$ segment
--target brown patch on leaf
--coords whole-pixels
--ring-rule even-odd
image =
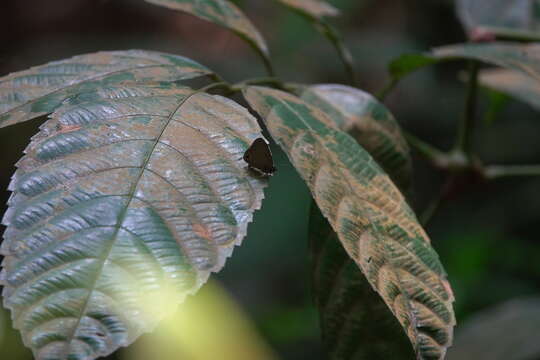
[[[469,34],[469,37],[472,42],[491,42],[496,40],[496,35],[492,32],[489,30],[482,27],[476,27],[471,30]]]
[[[208,228],[203,225],[199,224],[194,224],[193,227],[193,231],[199,236],[206,239],[210,240],[212,239],[212,235]]]
[[[58,133],[67,133],[79,130],[81,129],[81,126],[79,125],[70,125],[58,124],[56,127]]]

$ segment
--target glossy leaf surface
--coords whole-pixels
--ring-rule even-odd
[[[33,139],[20,163],[9,188],[13,191],[3,223],[8,226],[1,249],[4,256],[2,277],[4,305],[12,311],[14,326],[21,331],[25,344],[32,349],[37,360],[61,360],[96,359],[132,342],[141,334],[150,331],[162,316],[175,310],[169,306],[144,306],[162,292],[173,293],[178,303],[201,286],[212,272],[220,270],[233,249],[244,237],[253,212],[260,207],[266,181],[249,176],[242,155],[254,139],[262,136],[256,119],[245,109],[228,99],[183,88],[162,85],[108,87],[74,97],[58,108]]]
[[[251,44],[254,48],[266,58],[268,57],[268,49],[265,41],[253,24],[243,13],[238,7],[228,0],[145,0],[148,2],[160,6],[176,10],[183,11],[231,30]]]
[[[311,86],[304,88],[301,95],[302,99],[324,111],[337,128],[349,134],[368,151],[371,155],[386,171],[402,191],[408,191],[412,183],[412,162],[410,156],[408,144],[402,134],[399,126],[395,119],[388,109],[371,95],[361,90],[352,87],[334,84],[324,84]]]
[[[334,128],[333,123],[324,113],[299,98],[280,91],[259,87],[250,87],[245,90],[245,96],[251,106],[263,117],[272,136],[284,150],[297,170],[308,185],[322,213],[328,220],[348,254],[356,263],[405,329],[420,359],[442,359],[451,341],[455,321],[452,308],[453,296],[443,268],[424,231],[398,189],[371,156],[348,135]]]
[[[67,98],[81,92],[94,90],[103,87],[125,82],[165,81],[169,82],[192,78],[211,73],[211,71],[191,60],[180,56],[150,51],[136,50],[101,52],[73,57],[69,59],[53,62],[11,74],[0,78],[0,128],[11,125],[53,112]]]

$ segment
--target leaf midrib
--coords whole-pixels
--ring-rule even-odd
[[[116,238],[126,218],[130,206],[136,191],[154,152],[160,141],[160,140],[168,126],[182,106],[193,96],[199,93],[206,91],[209,87],[205,87],[201,89],[193,92],[185,97],[171,113],[158,136],[156,138],[152,147],[147,153],[147,155],[140,168],[140,170],[128,193],[128,201],[119,216],[115,230],[111,237],[109,246],[105,249],[105,253],[98,271],[95,276],[92,283],[88,288],[88,295],[84,302],[73,330],[65,342],[65,350],[61,355],[61,359],[67,359],[76,333],[89,305],[90,299],[95,289],[97,283],[103,271],[106,262],[109,257],[116,240]]]

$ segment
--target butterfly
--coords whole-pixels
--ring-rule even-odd
[[[248,168],[259,175],[267,177],[272,176],[276,169],[274,166],[272,155],[268,143],[262,138],[257,138],[246,151],[243,157],[244,161],[248,164]]]

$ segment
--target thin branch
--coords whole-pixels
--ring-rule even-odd
[[[357,74],[355,70],[354,61],[349,49],[346,46],[343,41],[341,34],[327,22],[319,20],[316,24],[317,29],[332,43],[336,50],[344,66],[346,71],[350,78],[350,82],[353,86],[357,86],[358,82]]]
[[[253,78],[245,80],[244,80],[233,85],[231,86],[234,88],[241,88],[247,85],[261,85],[268,84],[273,85],[278,88],[282,89],[284,86],[283,82],[279,79],[275,77],[262,77],[258,78]]]
[[[497,179],[505,177],[530,176],[540,176],[540,165],[510,165],[506,166],[502,165],[491,165],[484,168],[484,176],[488,179]]]
[[[472,149],[472,143],[474,132],[475,122],[477,110],[478,82],[479,63],[475,60],[471,60],[469,63],[469,83],[465,105],[465,113],[458,127],[458,134],[455,147],[455,152],[463,152],[468,157],[470,157]]]
[[[294,93],[293,88],[291,85],[283,83],[280,79],[272,77],[262,77],[260,78],[254,78],[241,81],[234,84],[230,86],[231,93],[241,92],[246,86],[251,85],[264,85],[290,93]]]
[[[269,56],[261,51],[258,51],[263,61],[265,68],[267,72],[268,76],[273,77],[275,76],[275,72],[273,68],[273,66],[270,60]]]
[[[379,101],[383,102],[392,90],[396,87],[400,80],[399,78],[392,76],[391,80],[379,91],[377,92],[376,97]]]
[[[454,182],[455,178],[454,176],[450,175],[444,184],[441,188],[438,195],[432,199],[430,203],[424,211],[420,216],[420,221],[423,226],[426,226],[433,217],[437,211],[441,206],[446,198]]]
[[[259,46],[255,43],[248,39],[244,39],[251,45],[252,48],[262,60],[267,73],[269,77],[274,77],[275,73],[268,53],[259,48]]]
[[[448,154],[430,144],[427,143],[415,136],[405,131],[402,132],[404,136],[412,148],[416,150],[425,158],[429,161],[434,164],[438,167],[440,167],[444,164],[441,164],[442,160],[448,158]]]

